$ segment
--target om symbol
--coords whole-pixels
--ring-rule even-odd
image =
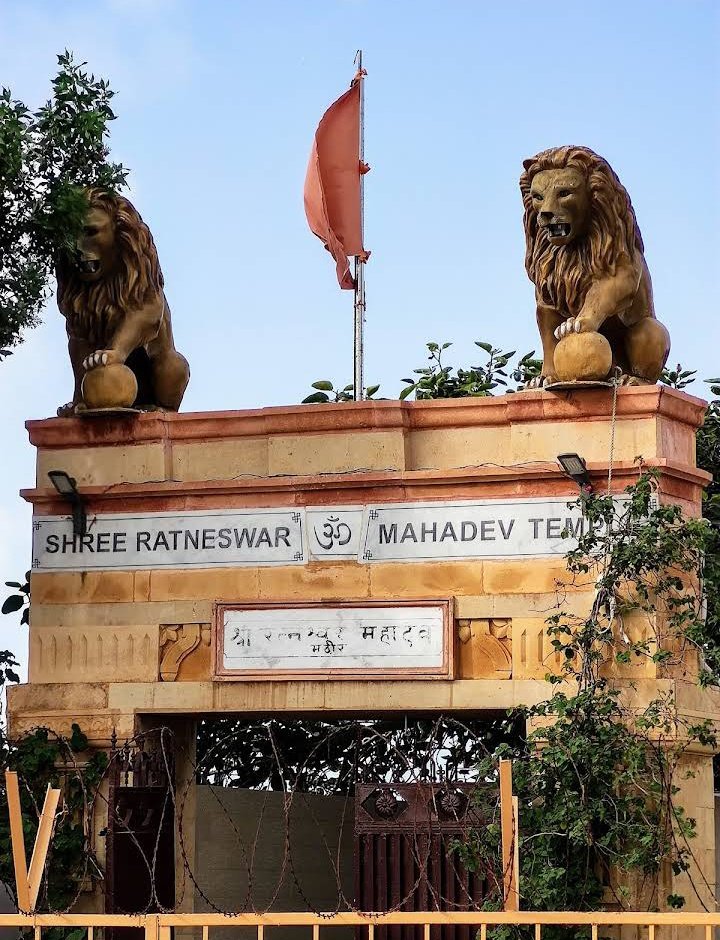
[[[352,534],[350,526],[339,521],[339,517],[333,516],[329,516],[327,521],[322,525],[322,529],[319,534],[317,525],[315,528],[315,536],[319,545],[326,551],[330,551],[336,546],[341,547],[347,545],[351,538]]]

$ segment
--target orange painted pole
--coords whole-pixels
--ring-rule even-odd
[[[9,815],[11,839],[16,885],[16,891],[18,907],[21,912],[29,913],[31,909],[25,847],[22,823],[22,816],[17,772],[6,770],[5,776]]]
[[[512,800],[513,808],[513,820],[514,828],[513,832],[514,838],[513,869],[514,888],[517,900],[517,906],[515,909],[519,911],[520,907],[520,893],[519,888],[520,870],[519,847],[519,802],[517,796],[513,796]]]
[[[15,872],[18,907],[21,912],[32,913],[35,908],[55,821],[55,815],[61,793],[61,789],[54,789],[48,786],[39,823],[29,871],[27,867],[18,779],[16,772],[6,770],[5,775],[9,814],[11,839]]]
[[[504,759],[499,761],[501,833],[502,839],[502,864],[504,907],[504,911],[518,911],[519,903],[517,888],[517,878],[515,866],[514,835],[515,828],[513,806],[512,777],[512,761]]]
[[[34,910],[36,905],[56,817],[56,811],[61,793],[61,789],[54,789],[48,786],[40,819],[28,875],[30,909]]]

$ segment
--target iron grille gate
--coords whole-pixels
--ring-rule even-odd
[[[171,791],[172,767],[168,763],[168,756],[157,744],[151,734],[111,752],[110,759],[106,856],[106,912],[116,914],[142,912],[172,911],[175,903],[174,847],[174,804]],[[121,932],[111,930],[109,940],[114,940],[114,934],[125,940],[133,940],[133,935],[141,936],[142,931],[125,929]]]
[[[484,873],[471,871],[462,863],[456,843],[481,824],[481,815],[474,796],[479,792],[476,785],[444,784],[359,784],[356,790],[355,823],[355,874],[356,906],[363,911],[465,911],[478,909],[487,893],[487,880]],[[377,926],[375,933],[377,940],[423,940],[423,927],[407,926]],[[477,930],[471,926],[431,926],[431,940],[472,940]]]

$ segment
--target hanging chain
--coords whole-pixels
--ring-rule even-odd
[[[619,378],[621,374],[620,368],[616,366],[613,377],[613,389],[612,404],[610,445],[607,487],[607,495],[610,496],[611,490],[615,443],[616,419],[617,398],[619,383]]]

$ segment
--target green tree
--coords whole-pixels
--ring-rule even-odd
[[[85,63],[75,64],[71,52],[65,51],[58,59],[58,73],[52,81],[52,96],[43,106],[33,112],[7,88],[0,90],[0,360],[21,341],[23,330],[37,325],[41,309],[49,297],[55,261],[59,252],[73,250],[87,210],[87,201],[82,188],[92,186],[114,189],[124,185],[127,172],[121,165],[108,162],[108,123],[116,118],[109,104],[114,94],[106,81],[84,71]]]

